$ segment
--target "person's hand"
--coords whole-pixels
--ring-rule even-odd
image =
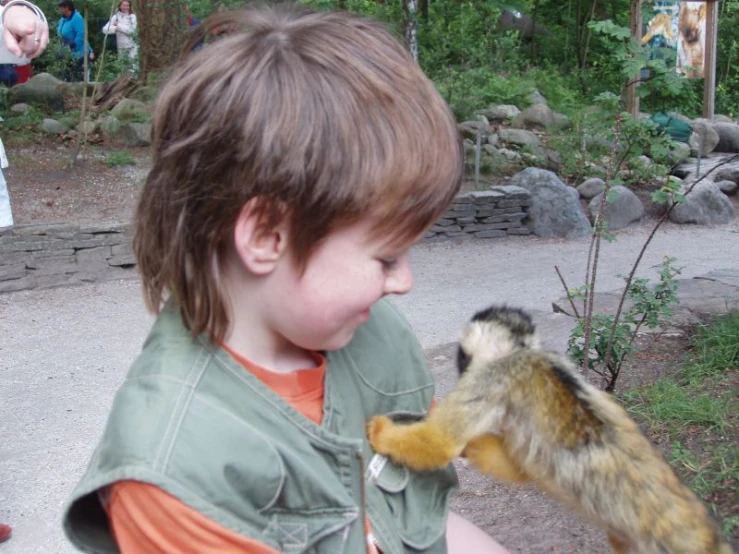
[[[12,5],[3,14],[3,41],[8,51],[20,57],[35,58],[45,51],[49,41],[49,33],[47,24],[41,20],[33,10],[21,5]]]

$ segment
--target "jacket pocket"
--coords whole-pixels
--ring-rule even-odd
[[[385,503],[389,509],[389,519],[384,523],[395,528],[405,548],[420,552],[446,552],[446,543],[442,540],[445,535],[449,498],[458,483],[455,470],[452,466],[442,470],[418,473],[409,471],[406,467],[395,464],[388,460],[375,479],[376,488],[381,492]]]
[[[271,541],[278,544],[280,552],[287,554],[329,553],[334,554],[348,553],[349,526],[360,516],[358,510],[332,509],[322,509],[320,510],[308,510],[301,512],[281,512],[273,509],[269,516],[269,524],[263,535]]]

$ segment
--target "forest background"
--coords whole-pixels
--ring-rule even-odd
[[[652,18],[653,2],[629,0],[303,0],[305,4],[317,9],[344,9],[386,21],[400,36],[410,37],[409,29],[414,28],[417,39],[419,63],[453,108],[459,120],[473,118],[475,110],[494,104],[520,104],[534,89],[540,92],[553,110],[572,115],[592,104],[604,92],[621,93],[628,77],[628,64],[614,42],[614,32],[600,32],[595,22],[610,20],[617,27],[628,29],[632,10],[640,5],[644,23]],[[232,0],[134,0],[140,31],[142,77],[163,75],[174,60],[188,32],[188,12],[201,21],[221,5],[232,10],[245,3]],[[739,106],[739,81],[735,62],[739,56],[739,1],[717,0],[719,16],[716,80],[716,112],[735,117]],[[641,110],[647,113],[677,111],[691,118],[701,116],[704,80],[677,78],[665,83],[656,82],[642,91]],[[96,53],[101,53],[105,38],[100,30],[118,5],[116,0],[79,0],[75,6],[87,19],[89,41]],[[35,72],[58,73],[59,48],[52,45],[46,53],[33,63]],[[52,41],[59,16],[56,0],[38,0],[38,4],[49,17]],[[112,81],[122,71],[113,54],[109,53],[100,79]],[[97,76],[100,55],[92,67],[92,79]],[[666,67],[674,67],[669,51]]]

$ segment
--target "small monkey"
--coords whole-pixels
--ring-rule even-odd
[[[533,482],[554,497],[582,513],[606,530],[611,547],[619,554],[733,554],[702,502],[682,483],[622,407],[610,395],[587,383],[567,357],[541,350],[532,320],[524,311],[506,307],[491,307],[476,314],[463,332],[458,352],[458,365],[461,375],[458,385],[420,422],[399,426],[385,416],[375,416],[367,424],[368,439],[376,451],[417,471],[443,468],[455,458],[465,454],[473,466],[488,475],[513,482]]]

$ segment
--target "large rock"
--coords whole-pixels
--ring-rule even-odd
[[[726,194],[728,196],[736,195],[739,188],[739,186],[736,182],[729,180],[723,180],[721,181],[717,181],[716,185],[722,193]]]
[[[527,146],[534,147],[542,145],[540,139],[533,133],[529,131],[521,129],[501,129],[499,132],[499,136],[500,140],[508,144],[520,146]]]
[[[735,183],[739,184],[739,163],[729,163],[718,169],[711,175],[711,179],[715,182],[724,181],[731,181]]]
[[[26,82],[33,84],[37,86],[50,86],[56,88],[62,87],[65,83],[65,82],[52,75],[48,73],[39,73],[31,78]]]
[[[524,110],[512,120],[511,126],[520,129],[545,129],[553,124],[555,120],[552,110],[545,104],[538,103],[532,105]]]
[[[482,135],[482,143],[487,142],[487,136],[491,131],[489,124],[483,121],[466,121],[457,124],[457,128],[462,137],[469,139],[475,142],[478,134]]]
[[[70,128],[65,123],[49,118],[44,118],[39,124],[39,130],[47,134],[56,135],[60,135],[66,133]]]
[[[37,106],[49,111],[58,112],[63,111],[64,107],[63,95],[58,85],[58,80],[47,74],[41,74],[24,83],[10,88],[7,92],[7,101],[9,105],[22,103]]]
[[[513,186],[518,186],[528,190],[531,195],[531,204],[528,225],[536,235],[544,237],[576,237],[590,234],[590,226],[588,220],[581,207],[579,199],[579,195],[575,189],[566,185],[551,171],[534,168],[527,168],[513,177],[509,183]]]
[[[704,156],[714,151],[719,142],[719,136],[716,130],[715,121],[703,118],[699,118],[691,121],[691,126],[693,133],[690,138],[689,143],[691,150],[691,155],[696,156],[700,155]]]
[[[670,212],[669,218],[672,222],[703,225],[722,224],[728,223],[733,219],[735,212],[732,202],[712,181],[704,180],[697,183],[685,197],[685,202],[678,205]],[[685,185],[685,192],[689,189],[691,185]]]
[[[691,148],[688,144],[680,142],[672,141],[668,148],[668,159],[672,165],[676,165],[686,160],[690,157],[691,152]]]
[[[534,90],[526,96],[530,104],[542,104],[547,105],[547,100],[538,90]]]
[[[516,105],[496,105],[480,111],[478,113],[486,117],[490,121],[510,121],[522,112]]]
[[[106,116],[101,116],[98,120],[100,129],[104,136],[111,139],[115,138],[119,132],[121,127],[121,122],[115,117],[108,115],[104,115]]]
[[[124,98],[110,110],[111,115],[115,117],[121,122],[128,121],[137,117],[144,117],[148,118],[149,114],[149,109],[147,105],[140,101]]]
[[[128,146],[138,147],[149,146],[151,143],[151,124],[147,123],[123,123],[114,138],[116,141]]]
[[[614,186],[610,190],[607,196],[604,217],[609,231],[617,230],[626,227],[630,224],[639,221],[644,216],[645,210],[643,204],[635,194],[625,186]],[[601,203],[604,193],[600,193],[591,200],[588,207],[591,221],[595,222],[599,212]]]
[[[591,200],[605,190],[605,183],[603,179],[596,177],[588,179],[578,186],[577,190],[581,198]]]
[[[715,149],[716,152],[739,152],[739,127],[736,123],[719,121],[715,123],[715,129],[719,137],[719,141]]]

